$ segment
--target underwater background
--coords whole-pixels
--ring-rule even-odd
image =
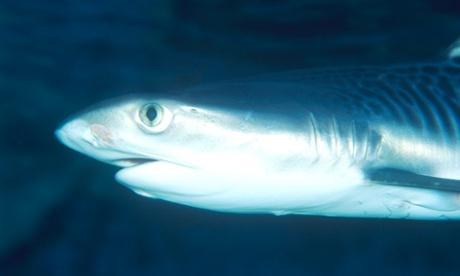
[[[117,169],[76,153],[59,144],[53,134],[54,130],[68,115],[100,100],[132,92],[144,92],[183,88],[219,80],[240,78],[270,72],[295,69],[370,64],[376,65],[441,59],[449,45],[460,36],[460,0],[347,0],[270,1],[240,0],[168,0],[32,1],[0,0],[0,275],[258,275],[377,274],[390,275],[459,274],[460,221],[440,222],[288,216],[222,214],[144,198],[116,183],[113,176]]]

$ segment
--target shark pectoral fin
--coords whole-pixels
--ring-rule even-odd
[[[412,172],[399,169],[391,168],[372,168],[367,170],[366,171],[366,177],[370,180],[375,183],[384,185],[401,186],[419,188],[437,190],[453,192],[460,192],[460,180],[454,179],[440,178],[436,177],[417,174]]]
[[[420,190],[410,190],[394,192],[390,192],[393,198],[401,198],[396,200],[397,204],[403,206],[405,202],[417,206],[436,211],[456,211],[460,209],[460,180],[448,179],[422,175],[400,169],[390,168],[374,168],[366,171],[366,177],[370,180],[372,184],[384,186],[395,186],[412,188],[427,189],[432,190],[432,192],[420,192]]]

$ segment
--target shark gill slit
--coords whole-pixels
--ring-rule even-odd
[[[318,134],[319,136],[317,123],[313,113],[309,112],[308,120],[311,132],[310,139],[310,141],[311,147],[314,148],[315,153],[315,157],[311,163],[313,165],[317,163],[319,161],[320,157],[319,147],[318,142],[319,144],[318,138],[319,140]]]
[[[349,137],[348,142],[349,140],[349,153],[351,157],[353,164],[355,163],[356,155],[356,138],[357,140],[356,133],[356,128],[355,121],[353,120],[351,121]]]
[[[340,135],[335,116],[332,116],[330,123],[330,128],[331,136],[330,134],[331,140],[331,150],[335,160],[334,159],[334,164],[338,163],[339,160],[341,156],[341,147],[339,139],[339,135]]]

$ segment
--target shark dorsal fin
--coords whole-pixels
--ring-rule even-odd
[[[445,57],[446,58],[449,60],[459,61],[460,59],[460,38],[455,41],[448,47],[446,52]]]

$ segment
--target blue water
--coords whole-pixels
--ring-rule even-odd
[[[326,66],[401,63],[440,58],[448,45],[460,36],[460,2],[456,0],[375,0],[341,1],[337,0],[277,1],[168,0],[36,1],[1,0],[0,9],[0,275],[228,275],[383,274],[459,274],[458,253],[460,249],[460,222],[431,222],[328,218],[300,216],[237,215],[215,213],[142,198],[114,182],[113,175],[116,169],[75,153],[59,144],[53,136],[53,131],[66,116],[99,100],[130,92],[151,91],[186,87],[223,79],[231,79],[275,71]]]

